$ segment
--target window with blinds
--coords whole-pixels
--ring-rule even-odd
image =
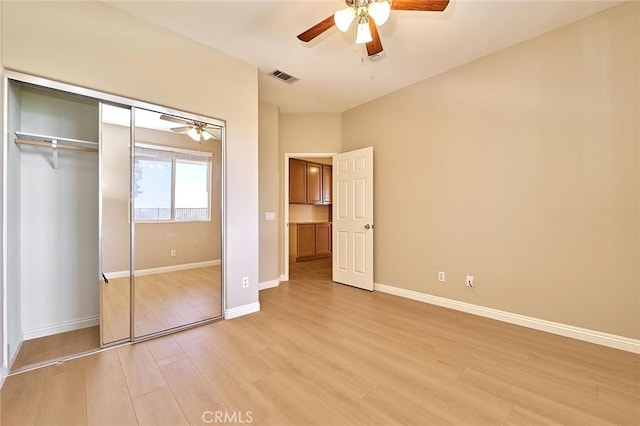
[[[164,147],[142,144],[135,144],[135,161],[134,220],[138,222],[163,222],[172,221],[179,222],[210,221],[210,189],[211,163],[212,153],[183,150],[169,147]]]

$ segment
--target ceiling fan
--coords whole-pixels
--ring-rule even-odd
[[[353,21],[357,21],[355,44],[366,44],[367,52],[369,57],[379,55],[383,50],[377,28],[386,22],[391,10],[422,11],[444,11],[450,0],[345,0],[347,7],[338,11],[333,15],[320,22],[297,36],[298,39],[304,42],[309,42],[335,25],[341,32],[346,32]]]
[[[207,129],[212,129],[215,127],[205,123],[194,120],[190,120],[172,116],[165,114],[161,114],[160,119],[184,125],[185,126],[171,128],[170,130],[177,133],[182,133],[186,132],[192,139],[199,142],[203,140],[218,139]]]

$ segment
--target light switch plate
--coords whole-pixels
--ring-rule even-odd
[[[276,219],[276,213],[274,212],[265,212],[265,220],[268,221],[275,221]]]

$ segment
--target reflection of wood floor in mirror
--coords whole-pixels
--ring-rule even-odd
[[[16,358],[11,367],[11,371],[15,371],[21,368],[38,363],[48,361],[54,359],[73,355],[99,348],[99,326],[95,326],[57,334],[24,341]]]
[[[142,276],[135,278],[135,335],[141,336],[211,318],[222,316],[220,266],[209,267]],[[103,308],[103,322],[105,342],[128,338],[129,330],[129,278],[110,279],[108,284],[103,284],[103,295],[105,302]]]

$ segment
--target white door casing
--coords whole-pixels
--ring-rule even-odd
[[[337,154],[333,158],[333,281],[372,291],[373,287],[373,246],[374,242],[373,217],[373,146],[353,151]]]

